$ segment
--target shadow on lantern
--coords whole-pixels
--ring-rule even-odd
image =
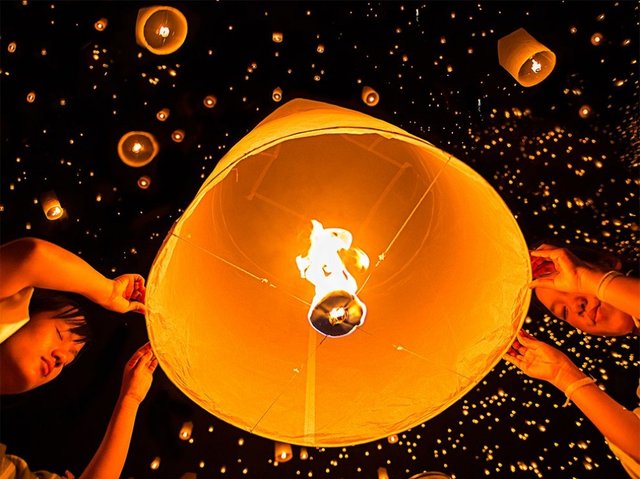
[[[170,54],[178,50],[184,42],[187,36],[188,26],[185,16],[177,9],[169,6],[151,6],[139,10],[136,22],[136,40],[137,44],[147,49],[151,52],[158,55],[163,55]]]
[[[142,131],[132,131],[123,135],[119,141],[117,148],[118,154],[121,160],[130,167],[141,167],[146,165],[152,161],[159,151],[159,146],[155,138],[151,133]]]
[[[533,86],[541,82],[553,71],[556,61],[556,55],[546,47],[540,43],[522,27],[498,40],[498,53],[500,65],[512,75],[520,85],[527,87]]]
[[[166,238],[150,270],[147,287],[147,330],[160,364],[170,380],[201,407],[237,427],[278,442],[308,446],[346,446],[390,437],[434,417],[469,391],[503,358],[526,315],[529,299],[530,264],[527,245],[512,214],[492,187],[470,167],[424,140],[382,120],[330,104],[297,99],[278,108],[224,155]],[[317,323],[316,308],[325,316]]]

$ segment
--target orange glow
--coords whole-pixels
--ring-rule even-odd
[[[283,41],[283,33],[279,32],[274,32],[272,35],[272,41],[275,43],[282,43]]]
[[[306,460],[310,457],[309,456],[307,448],[301,446],[299,456],[300,460]]]
[[[379,95],[372,87],[364,86],[362,90],[361,97],[364,103],[368,106],[376,106],[380,100]]]
[[[164,121],[168,118],[170,114],[170,110],[168,108],[164,108],[157,112],[156,117],[159,121]]]
[[[29,103],[31,103],[35,102],[36,98],[36,93],[32,91],[28,93],[26,97],[26,101]]]
[[[275,461],[282,463],[286,462],[292,459],[293,455],[292,452],[292,448],[290,444],[279,442],[275,442],[275,446],[274,457]]]
[[[118,153],[121,160],[129,166],[136,167],[141,167],[147,164],[153,160],[159,151],[159,146],[154,136],[150,133],[142,131],[131,131],[122,136],[118,144]]]
[[[320,53],[324,53],[325,49],[325,46],[323,44],[319,44],[317,47],[317,52]]]
[[[48,191],[50,192],[43,193],[41,198],[42,208],[48,220],[57,220],[63,217],[64,211],[54,191]]]
[[[591,41],[592,45],[597,46],[601,44],[603,40],[603,35],[600,33],[594,33],[591,37]]]
[[[108,20],[106,18],[102,18],[95,22],[94,27],[97,31],[104,31],[106,28],[108,24]]]
[[[141,46],[158,55],[163,55],[172,53],[178,50],[184,42],[187,36],[188,26],[186,18],[178,9],[167,6],[154,6],[140,9],[138,15],[136,22],[136,42]]]
[[[14,53],[16,50],[17,46],[16,42],[10,42],[7,47],[8,52],[10,53]]]
[[[151,178],[145,175],[146,176],[142,176],[138,179],[137,184],[139,188],[144,190],[148,189],[151,183]]]
[[[188,422],[184,422],[180,430],[179,437],[181,440],[185,440],[185,441],[190,439],[192,434],[193,424],[191,421],[186,421]]]
[[[177,129],[179,130],[175,130],[172,134],[171,137],[174,142],[179,143],[183,141],[185,136],[185,134],[183,130]]]
[[[398,436],[399,435],[393,434],[395,435],[392,435],[387,438],[388,442],[388,443],[393,444],[397,443],[399,439]]]
[[[555,66],[556,60],[556,55],[546,47],[540,43],[522,27],[498,40],[498,55],[500,65],[521,85],[527,87],[533,86],[541,82],[551,73]]]
[[[212,108],[216,105],[217,101],[216,97],[212,95],[208,95],[203,99],[203,103],[206,108]]]
[[[279,87],[278,87],[274,89],[272,93],[272,99],[276,102],[280,102],[282,99],[282,89]]]
[[[585,118],[589,117],[592,111],[590,106],[588,105],[583,105],[581,108],[580,106],[579,115],[581,118]]]

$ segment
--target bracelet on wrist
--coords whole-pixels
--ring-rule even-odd
[[[591,384],[595,384],[595,380],[590,377],[586,377],[573,382],[569,385],[565,391],[566,400],[562,407],[567,407],[570,403],[572,394],[578,389],[587,385]]]
[[[608,285],[609,285],[611,281],[618,277],[623,276],[620,272],[612,270],[604,274],[604,275],[600,280],[596,289],[596,296],[599,300],[604,301],[604,294]]]

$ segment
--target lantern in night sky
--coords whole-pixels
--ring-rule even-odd
[[[289,444],[279,442],[275,442],[274,447],[274,458],[276,462],[282,463],[287,462],[292,459],[293,455],[291,445]]]
[[[216,105],[217,101],[216,97],[212,95],[208,95],[203,99],[203,103],[206,108],[212,108]]]
[[[95,22],[94,27],[97,31],[104,31],[108,25],[108,20],[105,18],[101,18]]]
[[[171,137],[173,141],[177,143],[181,143],[184,139],[185,135],[184,131],[180,129],[179,129],[172,131]]]
[[[146,165],[154,159],[160,149],[154,136],[150,133],[142,131],[131,131],[122,136],[118,144],[117,148],[120,159],[129,166],[134,167],[141,167]]]
[[[387,469],[383,467],[379,467],[377,471],[378,477],[378,479],[390,479],[388,473]]]
[[[167,6],[153,6],[140,9],[136,21],[136,40],[139,45],[146,48],[151,52],[158,55],[163,55],[170,54],[178,50],[184,42],[187,36],[188,26],[186,18],[180,11],[175,8]]]
[[[180,439],[185,441],[190,439],[192,434],[193,424],[191,421],[188,421],[184,422],[180,430],[179,435]]]
[[[275,43],[282,43],[283,41],[283,33],[281,32],[273,32],[272,35],[272,41]]]
[[[363,102],[368,106],[376,106],[379,101],[379,94],[372,88],[368,86],[364,86],[362,90],[361,97]]]
[[[48,220],[57,220],[63,217],[64,211],[54,191],[49,191],[41,194],[41,204],[45,215]]]
[[[554,69],[556,61],[556,55],[546,47],[540,43],[524,29],[520,28],[498,40],[498,55],[500,65],[512,75],[522,86],[529,87],[537,84],[544,80]]]
[[[278,442],[308,446],[345,446],[390,437],[434,417],[467,393],[500,361],[521,326],[528,308],[530,264],[527,245],[510,211],[489,184],[465,164],[431,144],[395,126],[362,113],[319,102],[297,99],[279,107],[226,153],[170,232],[151,267],[147,287],[147,330],[159,363],[171,381],[198,405],[235,426]]]
[[[272,99],[276,102],[280,102],[282,99],[282,90],[280,87],[276,87],[272,92]]]
[[[167,108],[163,108],[157,112],[156,117],[159,121],[163,121],[164,122],[168,118],[170,114],[170,110]]]

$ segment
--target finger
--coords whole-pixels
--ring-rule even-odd
[[[137,301],[130,301],[127,311],[130,312],[134,312],[142,314],[146,314],[146,308],[145,304],[142,303]]]
[[[504,357],[503,355],[503,359],[517,367],[520,368],[520,366],[522,362],[519,358],[512,356],[508,355],[505,355]]]
[[[530,250],[531,253],[535,252],[546,251],[556,250],[560,249],[556,246],[544,243],[543,243],[533,250]]]
[[[518,338],[519,342],[523,345],[525,349],[535,349],[538,341],[532,336],[525,332],[523,334],[523,331],[519,331],[518,334]]]
[[[136,366],[139,362],[146,352],[146,350],[144,346],[143,347],[143,348],[138,349],[132,356],[128,362],[127,364],[129,368],[132,368]]]

